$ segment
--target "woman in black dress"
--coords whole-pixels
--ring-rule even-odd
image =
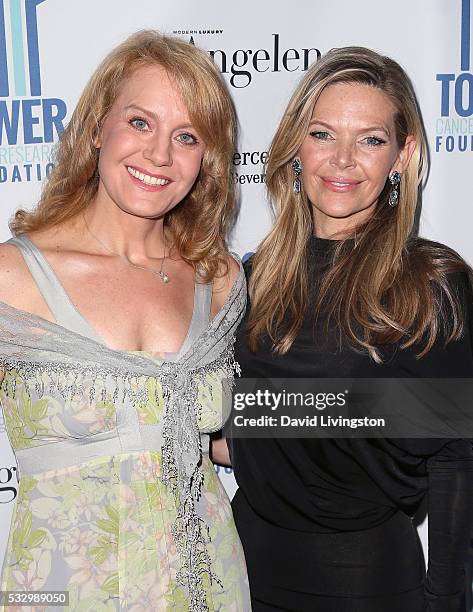
[[[237,340],[237,356],[244,377],[262,378],[399,377],[473,377],[470,270],[463,260],[450,248],[414,236],[419,187],[426,170],[427,145],[411,82],[397,62],[366,49],[353,47],[331,51],[308,71],[293,95],[272,143],[267,171],[267,185],[275,210],[275,225],[247,266],[251,304]],[[473,520],[473,451],[470,439],[338,439],[232,439],[230,449],[239,489],[232,505],[245,551],[255,611],[377,612],[464,611],[465,567]],[[429,506],[429,554],[427,574],[417,531],[411,520],[428,490]]]

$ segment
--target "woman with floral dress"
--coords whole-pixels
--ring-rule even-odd
[[[11,225],[15,237],[0,246],[0,357],[3,373],[0,398],[21,478],[2,574],[1,589],[16,592],[34,591],[37,597],[29,602],[36,609],[47,609],[51,602],[45,591],[67,591],[69,599],[68,610],[250,610],[245,563],[227,497],[208,457],[208,434],[223,427],[229,380],[234,373],[233,334],[245,308],[246,291],[242,267],[228,254],[224,240],[234,206],[230,169],[235,129],[234,109],[220,75],[206,54],[179,40],[150,31],[137,33],[111,52],[89,82],[59,143],[56,165],[34,212],[18,211]]]

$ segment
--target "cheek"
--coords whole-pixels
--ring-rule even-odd
[[[119,158],[134,149],[135,136],[127,130],[115,129],[109,129],[103,132],[102,138],[101,155],[109,159]]]
[[[113,182],[117,180],[118,174],[121,170],[126,160],[133,148],[130,144],[128,135],[121,135],[115,131],[110,131],[102,136],[102,146],[100,147],[98,161],[98,169],[103,181],[107,183],[109,188],[113,188]]]
[[[310,163],[312,156],[313,158],[313,153],[311,152],[311,148],[306,141],[304,141],[299,150],[296,156],[300,159],[303,166],[304,167],[308,166]]]
[[[299,151],[298,156],[301,161],[303,170],[302,175],[304,177],[304,173],[309,174],[313,171],[317,170],[326,159],[327,155],[323,148],[321,148],[316,145],[307,143],[302,145]]]
[[[371,170],[371,180],[374,187],[380,190],[384,187],[389,174],[391,168],[391,164],[388,160],[383,163],[375,165]]]
[[[186,156],[182,158],[180,163],[182,176],[192,185],[198,177],[200,170],[202,162],[203,156],[198,154],[191,156]]]
[[[399,151],[398,151],[397,147],[393,147],[386,150],[384,155],[380,156],[378,165],[380,174],[387,176],[391,170],[397,159]]]

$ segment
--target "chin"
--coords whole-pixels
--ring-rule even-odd
[[[347,219],[355,215],[362,213],[364,209],[358,210],[360,209],[349,209],[345,206],[340,206],[336,207],[329,207],[322,209],[318,210],[325,216],[337,219]]]
[[[118,205],[121,211],[130,215],[136,217],[151,219],[156,219],[161,217],[169,210],[174,206],[166,207],[158,207],[156,206],[152,207],[148,205],[139,206],[133,205],[135,206]]]

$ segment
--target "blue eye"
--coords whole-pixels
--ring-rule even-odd
[[[365,139],[366,144],[367,144],[370,146],[378,146],[382,144],[385,144],[386,141],[377,137],[371,136],[370,136]]]
[[[312,131],[309,135],[316,139],[321,140],[328,140],[330,137],[329,133],[325,131]]]
[[[178,139],[182,144],[188,145],[192,145],[197,143],[198,142],[196,137],[189,133],[181,133],[183,134],[179,134]]]
[[[139,118],[137,117],[130,120],[129,123],[136,129],[140,131],[146,131],[149,127],[148,123],[145,119]]]

